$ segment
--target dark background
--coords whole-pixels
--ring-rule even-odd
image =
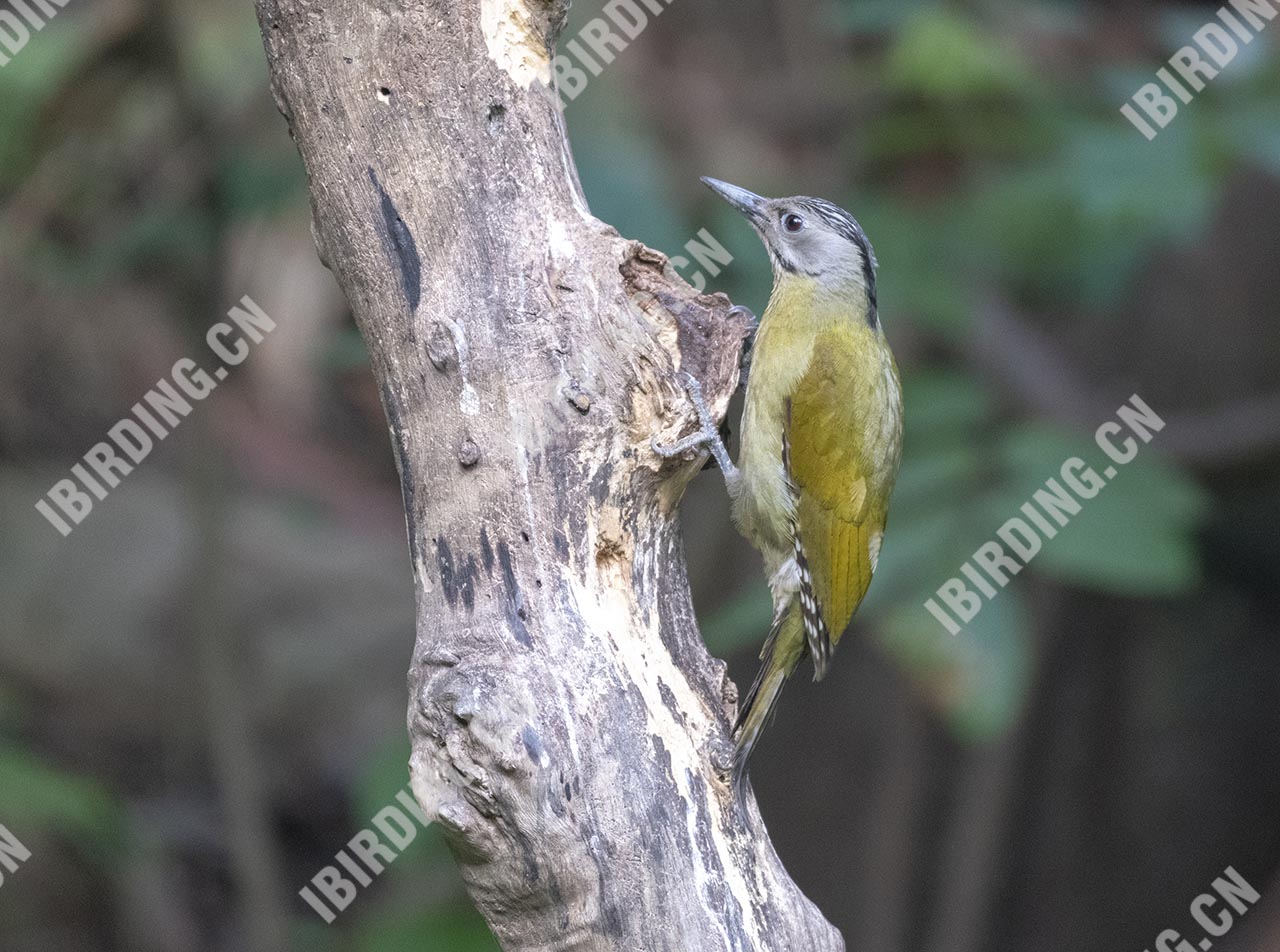
[[[795,680],[755,760],[754,784],[777,849],[802,888],[863,952],[1083,952],[1150,949],[1166,927],[1200,938],[1187,907],[1230,864],[1263,896],[1217,949],[1280,951],[1280,506],[1280,19],[1149,143],[1117,110],[1214,13],[1217,5],[803,0],[676,0],[566,111],[591,209],[628,235],[674,255],[705,226],[736,256],[708,285],[762,311],[770,280],[764,253],[745,225],[697,183],[705,173],[769,194],[815,193],[850,207],[879,253],[881,314],[903,371],[907,416],[904,464],[876,582],[823,685]],[[345,303],[313,253],[302,167],[268,93],[264,57],[249,1],[75,0],[0,72],[0,820],[34,855],[0,884],[2,950],[493,950],[436,832],[426,832],[329,927],[296,893],[407,782],[404,677],[413,643],[411,580],[394,467],[375,387]],[[58,536],[32,506],[180,356],[204,356],[203,332],[248,293],[280,326],[68,539]],[[1091,433],[1137,392],[1168,426],[959,636],[948,635],[920,605],[1070,455],[1103,465]],[[705,637],[747,681],[770,611],[756,556],[731,528],[719,476],[698,479],[685,506],[688,550]],[[602,4],[583,0],[564,35],[572,37]]]

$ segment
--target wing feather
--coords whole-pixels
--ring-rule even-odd
[[[875,388],[880,382],[857,370],[867,362],[857,348],[871,345],[855,336],[861,331],[833,329],[819,336],[810,365],[791,396],[787,424],[785,466],[797,494],[795,537],[798,559],[808,569],[802,573],[802,607],[812,602],[819,620],[805,626],[818,679],[823,675],[834,643],[838,641],[871,582],[872,567],[869,545],[872,536],[882,531],[887,500],[877,499],[872,447],[865,446],[865,435],[880,428],[867,426],[868,414],[882,412]]]

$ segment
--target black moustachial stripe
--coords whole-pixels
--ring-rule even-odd
[[[877,295],[874,270],[876,265],[874,252],[864,231],[854,217],[843,209],[826,200],[814,198],[807,198],[798,203],[816,214],[839,234],[856,245],[861,250],[863,276],[869,302],[868,313],[868,323],[874,328],[878,323]]]

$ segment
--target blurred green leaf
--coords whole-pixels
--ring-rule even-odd
[[[580,97],[566,104],[567,123],[572,140],[579,141],[577,132],[591,137],[574,151],[579,177],[593,214],[617,228],[621,233],[674,256],[697,229],[689,230],[676,208],[661,158],[643,127],[636,125],[633,114],[616,98],[624,94],[605,73],[591,82]]]
[[[904,605],[890,613],[877,630],[877,637],[920,688],[923,694],[943,713],[949,726],[961,737],[976,742],[991,739],[1009,728],[1016,718],[1030,685],[1033,655],[1027,634],[1030,625],[1020,593],[1007,589],[994,600],[985,602],[976,617],[953,636],[921,605]]]
[[[1252,96],[1242,95],[1230,98],[1216,124],[1219,131],[1215,141],[1237,159],[1259,166],[1275,175],[1280,175],[1280,90],[1280,83],[1272,83],[1269,95]]]
[[[857,617],[876,618],[902,604],[923,603],[935,587],[953,575],[972,550],[967,539],[964,507],[956,505],[944,505],[918,509],[897,499],[896,494],[874,579]]]
[[[757,643],[763,644],[773,612],[772,601],[767,587],[763,583],[751,584],[726,600],[720,609],[701,625],[704,640],[712,654],[721,656],[729,654],[741,647]]]
[[[975,226],[981,221],[981,249],[991,256],[987,270],[1031,303],[1057,307],[1076,305],[1099,307],[1113,302],[1130,287],[1138,268],[1149,260],[1158,247],[1186,241],[1204,228],[1222,177],[1196,147],[1193,122],[1174,122],[1160,134],[1158,149],[1128,124],[1108,115],[1104,121],[1078,117],[1066,121],[1059,147],[1046,160],[1016,172],[1004,170],[973,192],[966,213]]]
[[[58,833],[79,842],[92,844],[102,850],[116,850],[125,839],[126,823],[123,810],[117,798],[95,780],[52,766],[9,742],[0,742],[0,775],[5,779],[0,788],[0,817],[11,830],[34,829]]]
[[[231,217],[272,214],[298,205],[306,199],[305,176],[295,153],[280,150],[258,151],[238,149],[230,153],[220,171],[220,198],[225,214]]]
[[[455,910],[438,914],[385,915],[375,922],[363,924],[356,937],[354,948],[359,952],[499,952],[499,947],[481,916],[473,910]]]
[[[919,13],[906,22],[894,40],[885,65],[884,79],[887,90],[953,102],[969,97],[1006,95],[1020,98],[1037,83],[1036,77],[1010,45],[983,31],[971,20],[946,7],[933,7]]]
[[[321,356],[321,362],[324,367],[340,372],[369,366],[369,355],[363,337],[355,327],[343,327],[328,340]]]
[[[364,824],[379,811],[394,801],[396,795],[410,783],[408,764],[412,752],[407,734],[399,731],[394,736],[386,739],[370,756],[353,784],[352,791],[353,809],[355,813],[351,820]]]
[[[909,436],[914,440],[961,439],[971,435],[976,428],[991,423],[995,409],[995,399],[989,388],[974,375],[957,370],[917,370],[903,373],[904,415],[910,426]]]
[[[265,60],[262,54],[262,36],[252,17],[244,17],[234,5],[204,4],[188,4],[174,7],[182,65],[187,81],[196,89],[209,110],[227,112],[260,95],[270,82]]]
[[[894,499],[898,507],[908,509],[917,516],[940,511],[954,510],[956,498],[961,497],[980,480],[986,463],[977,444],[960,439],[927,441],[917,437],[910,461],[904,461],[894,491]]]
[[[1102,473],[1110,462],[1087,436],[1044,425],[996,426],[990,394],[977,382],[963,375],[923,374],[907,379],[908,442],[876,578],[860,614],[873,620],[888,650],[963,735],[979,740],[1003,729],[1019,709],[1030,675],[1031,631],[1017,580],[1008,584],[954,637],[922,606],[943,582],[956,575],[981,544],[998,539],[997,530],[1011,517],[1025,518],[1019,509],[1071,458],[1080,457]],[[1044,539],[1028,570],[1092,589],[1133,596],[1171,595],[1184,592],[1199,580],[1196,530],[1207,512],[1207,498],[1190,477],[1158,456],[1156,448],[1140,447],[1140,455],[1123,467],[1093,499],[1081,501],[1081,511],[1052,539]]]
[[[1200,575],[1195,533],[1208,510],[1207,497],[1187,474],[1160,459],[1152,448],[1142,447],[1134,461],[1116,468],[1115,477],[1107,479],[1105,469],[1112,464],[1091,441],[1043,427],[1024,426],[1010,433],[1000,450],[1011,472],[1008,481],[992,498],[990,506],[1023,519],[1018,510],[1051,476],[1071,492],[1059,473],[1063,461],[1079,456],[1108,482],[1092,500],[1077,497],[1082,509],[1051,539],[1045,539],[1031,563],[1032,570],[1090,588],[1133,596],[1171,595],[1183,593],[1198,583]]]
[[[907,314],[929,328],[948,335],[966,334],[972,321],[975,288],[980,284],[976,243],[971,238],[973,225],[959,216],[959,203],[921,207],[890,202],[885,196],[864,197],[856,205],[858,217],[871,238],[879,263],[877,285],[886,326],[892,336],[896,314]]]
[[[835,4],[832,14],[832,20],[837,27],[853,32],[889,32],[897,30],[904,23],[932,6],[932,0],[840,0]]]
[[[385,806],[404,808],[396,802],[397,795],[408,788],[410,780],[408,765],[411,750],[407,734],[398,731],[375,751],[353,784],[352,795],[354,815],[351,819],[356,828],[364,828]],[[410,876],[419,874],[425,869],[451,865],[452,861],[439,826],[434,824],[424,829],[415,823],[416,837],[388,868],[390,876]]]
[[[183,273],[189,273],[212,254],[216,242],[215,225],[207,211],[191,205],[154,204],[139,209],[132,217],[118,225],[108,241],[95,242],[86,246],[70,248],[46,237],[32,248],[31,260],[49,277],[71,287],[86,287],[102,283],[133,268],[170,268]]]
[[[27,172],[33,157],[43,114],[53,101],[63,95],[67,83],[81,67],[91,50],[93,37],[88,28],[74,17],[65,17],[33,38],[0,69],[0,163],[0,189],[12,188]]]

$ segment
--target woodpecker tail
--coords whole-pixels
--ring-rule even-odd
[[[734,728],[735,747],[733,763],[733,782],[738,802],[744,802],[748,764],[752,753],[764,729],[768,725],[782,690],[799,661],[806,643],[802,615],[794,603],[776,621],[761,653],[762,665],[750,689],[740,704],[738,718]]]

